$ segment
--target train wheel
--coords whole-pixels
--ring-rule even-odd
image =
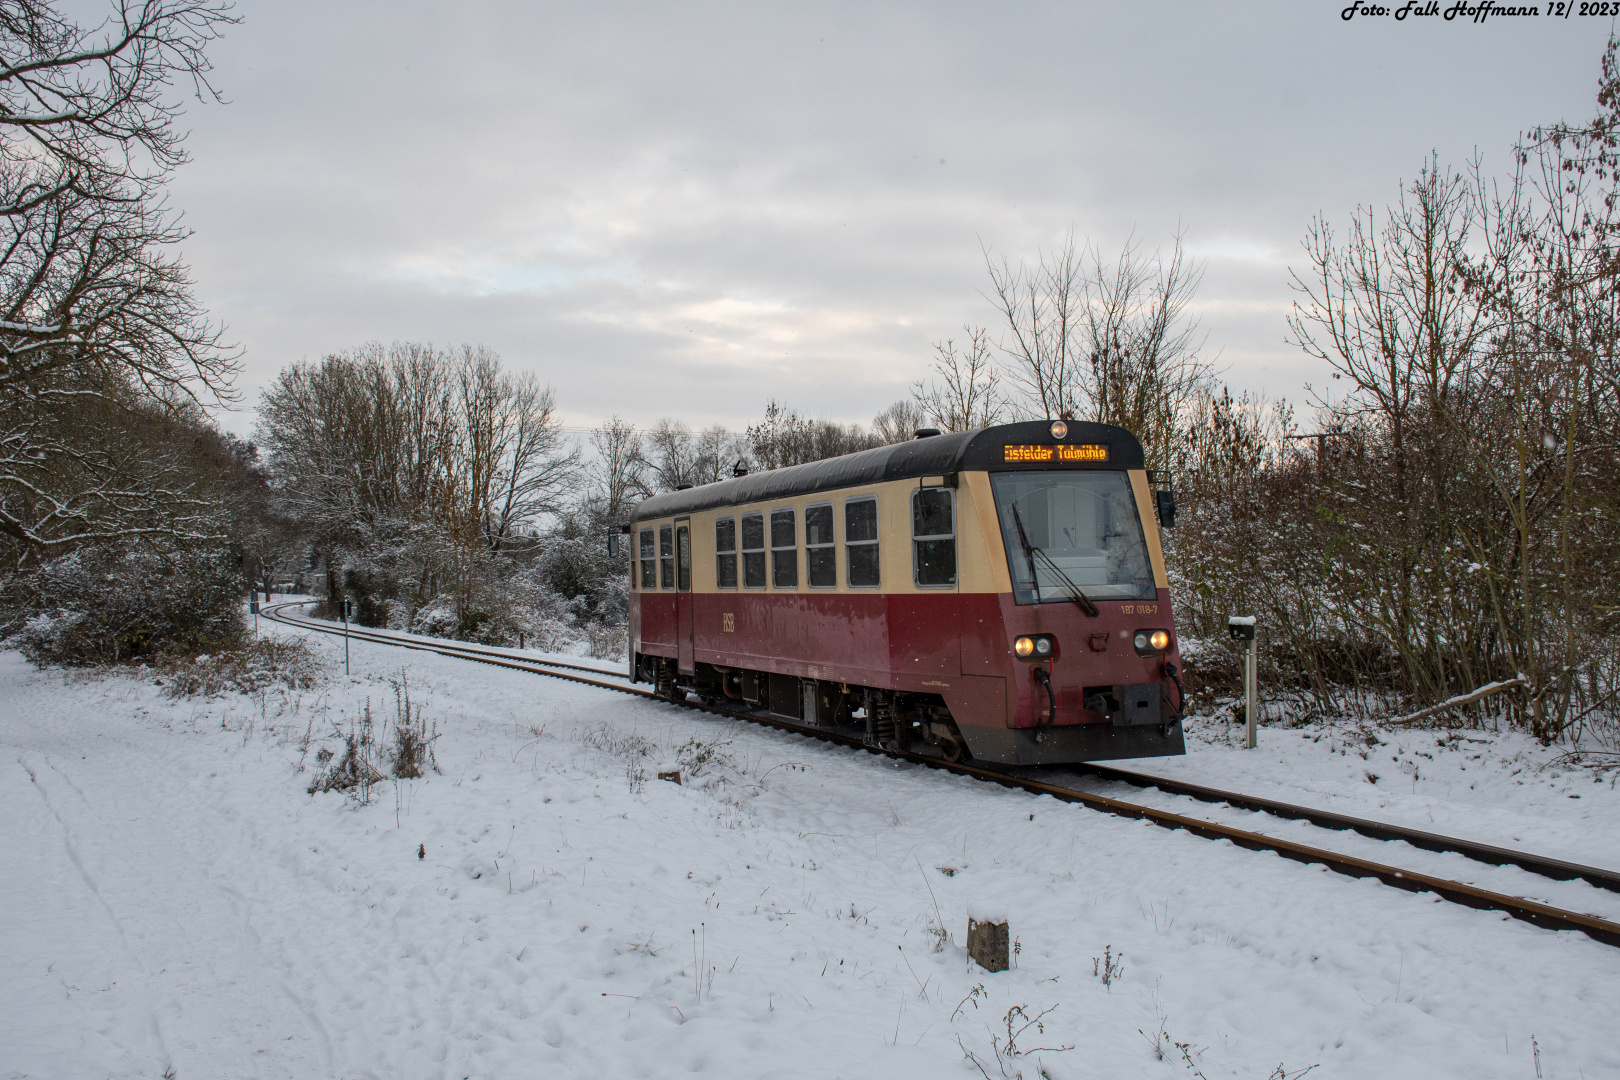
[[[965,760],[968,756],[967,750],[964,743],[954,735],[940,738],[939,747],[945,761],[952,764],[958,764]]]

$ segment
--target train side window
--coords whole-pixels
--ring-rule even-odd
[[[640,588],[645,590],[656,589],[655,564],[656,559],[654,530],[650,528],[640,530],[639,537],[640,575]]]
[[[716,520],[716,535],[717,583],[720,588],[736,589],[738,581],[738,569],[735,518],[727,517]]]
[[[673,527],[669,525],[659,526],[659,553],[660,587],[664,589],[674,589],[674,556]]]
[[[766,584],[766,566],[764,521],[762,512],[743,515],[741,523],[741,545],[745,588],[764,588]]]
[[[912,497],[912,525],[915,583],[920,586],[950,586],[956,584],[956,558],[954,536],[953,491],[948,488],[917,488]]]
[[[806,506],[804,515],[807,583],[812,587],[836,587],[836,539],[834,528],[832,504]]]
[[[847,500],[844,509],[847,583],[852,587],[877,587],[880,583],[877,506],[876,498],[871,496]]]
[[[677,563],[677,586],[680,591],[687,592],[691,590],[692,580],[691,540],[689,526],[682,524],[676,531]]]
[[[772,584],[777,588],[798,588],[798,567],[795,510],[790,507],[771,511]]]

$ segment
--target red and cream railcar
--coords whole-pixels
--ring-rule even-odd
[[[1177,648],[1155,507],[1169,518],[1174,506],[1151,491],[1140,444],[1124,429],[1091,423],[1038,421],[942,435],[654,496],[638,505],[629,524],[631,677],[655,683],[668,696],[726,700],[808,725],[861,728],[871,743],[1004,764],[1046,764],[1183,752]]]

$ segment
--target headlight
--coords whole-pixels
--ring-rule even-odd
[[[1148,656],[1164,652],[1171,644],[1170,634],[1164,629],[1145,629],[1136,631],[1133,636],[1133,646],[1140,656]]]
[[[1017,636],[1013,644],[1014,653],[1018,658],[1037,662],[1055,659],[1057,648],[1055,638],[1047,634]]]

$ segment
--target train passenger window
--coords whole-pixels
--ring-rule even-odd
[[[763,513],[744,514],[741,523],[741,545],[745,588],[765,588],[766,582],[765,542]]]
[[[684,592],[691,591],[691,551],[690,530],[688,526],[683,524],[676,530],[677,550],[677,581],[679,590]]]
[[[655,566],[655,550],[654,529],[648,528],[639,532],[640,578],[640,589],[656,589]]]
[[[870,496],[846,500],[844,512],[846,555],[846,580],[851,587],[877,587],[880,583],[877,508],[876,498]]]
[[[914,552],[914,571],[916,584],[920,586],[948,586],[956,584],[956,561],[954,539],[953,491],[948,488],[917,488],[912,497],[912,529]]]
[[[796,536],[795,510],[790,507],[771,511],[772,584],[778,588],[798,588],[798,568]]]
[[[720,588],[737,588],[738,573],[735,517],[727,517],[716,520],[716,533],[717,583]]]
[[[674,557],[673,528],[669,525],[659,526],[659,553],[660,587],[664,589],[674,589]]]
[[[836,587],[836,541],[833,522],[833,508],[829,503],[806,507],[804,516],[806,555],[806,574],[808,584],[812,587]]]

